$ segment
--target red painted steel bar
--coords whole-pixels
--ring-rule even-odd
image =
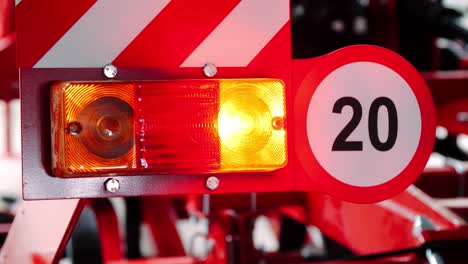
[[[18,210],[6,240],[0,252],[0,262],[7,264],[25,263],[29,263],[34,255],[40,255],[52,260],[55,264],[60,259],[73,229],[86,201],[82,199],[70,199],[68,200],[23,201]]]
[[[120,230],[116,213],[111,203],[108,199],[94,199],[90,201],[90,205],[94,212],[95,212],[99,235],[102,254],[103,262],[107,263],[111,261],[122,260],[124,255],[123,248],[121,242]]]
[[[158,255],[160,257],[164,257],[185,256],[186,254],[175,225],[177,218],[175,211],[170,199],[166,197],[144,197],[142,200],[142,206],[143,222],[147,224],[150,230],[156,244]]]
[[[414,247],[420,245],[420,240],[411,233],[416,216],[424,216],[431,220],[438,230],[456,230],[465,223],[462,219],[443,207],[437,206],[436,202],[415,187],[410,188],[394,198],[375,204],[355,204],[346,202],[327,196],[316,193],[310,193],[308,198],[309,204],[308,218],[309,224],[317,226],[322,232],[358,254],[368,254]]]

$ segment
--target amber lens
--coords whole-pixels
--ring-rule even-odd
[[[218,116],[218,129],[221,145],[221,170],[243,170],[247,171],[264,170],[264,171],[283,167],[287,163],[286,148],[286,131],[284,126],[285,114],[284,85],[281,81],[268,79],[252,79],[248,80],[220,80],[220,108]]]
[[[54,172],[57,176],[70,177],[75,175],[79,177],[107,173],[127,173],[137,168],[136,158],[135,135],[134,108],[136,84],[126,82],[118,83],[96,82],[61,82],[54,85],[52,91],[52,124],[54,152],[53,159]]]
[[[98,156],[104,158],[117,158],[127,153],[132,147],[134,143],[133,138],[133,111],[131,106],[123,100],[113,97],[103,97],[94,101],[85,107],[79,116],[78,122],[82,127],[82,131],[79,136],[82,143],[89,151]]]

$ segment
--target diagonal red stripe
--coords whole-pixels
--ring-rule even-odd
[[[135,67],[178,67],[193,51],[232,10],[241,0],[201,0],[195,1],[177,0],[173,0],[142,32],[113,62],[116,66]]]
[[[40,1],[34,0],[24,0],[16,7],[17,39],[17,65],[20,67],[32,67],[74,24],[97,0],[64,1],[62,0],[44,0]]]
[[[285,73],[287,77],[290,73],[290,66],[292,58],[290,22],[287,22],[283,27],[275,36],[262,50],[252,61],[248,66],[251,69],[255,69],[260,72],[267,72],[275,76],[275,75],[280,76],[284,75]]]

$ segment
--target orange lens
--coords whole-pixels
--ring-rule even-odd
[[[276,80],[253,80],[249,82],[242,80],[222,80],[220,84],[220,106],[218,114],[218,132],[220,140],[222,167],[234,170],[242,171],[246,168],[253,170],[271,170],[282,166],[286,161],[286,131],[284,125],[285,114],[284,95],[284,84]]]
[[[92,174],[99,173],[127,173],[137,169],[133,111],[133,107],[135,100],[136,85],[129,83],[121,83],[117,86],[111,83],[72,83],[65,82],[54,85],[52,92],[52,105],[53,165],[56,175]],[[120,128],[114,128],[116,122]]]
[[[134,146],[134,134],[133,111],[132,107],[126,102],[115,97],[101,97],[86,106],[79,115],[76,124],[82,127],[80,132],[75,135],[87,149],[95,155],[99,157],[110,159],[118,158],[128,152]]]
[[[284,85],[281,81],[272,79],[235,79],[231,80],[191,80],[136,82],[59,82],[52,87],[52,106],[53,164],[55,175],[65,177],[73,177],[114,174],[181,173],[198,174],[218,172],[249,171],[271,171],[285,166],[287,160],[286,141]]]

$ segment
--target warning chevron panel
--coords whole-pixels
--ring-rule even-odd
[[[198,67],[209,61],[220,67],[249,67],[259,55],[266,51],[275,38],[289,38],[282,43],[290,43],[289,20],[289,0],[228,0],[224,1],[208,0],[193,1],[187,0],[102,0],[98,1],[92,0],[66,2],[58,0],[37,1],[33,0],[17,1],[18,31],[18,42],[21,52],[18,57],[18,66],[38,68],[87,68],[102,67],[110,62],[120,67],[153,67],[157,68]],[[283,61],[291,56],[290,46],[287,45],[280,50],[266,55],[273,60],[277,59]],[[286,28],[287,34],[278,34]]]

